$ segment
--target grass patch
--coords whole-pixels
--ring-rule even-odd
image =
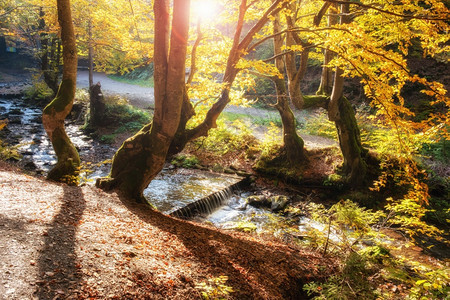
[[[282,123],[280,115],[275,113],[271,114],[267,114],[266,117],[254,116],[246,114],[229,112],[223,112],[219,118],[226,121],[233,122],[237,120],[248,120],[251,124],[256,125],[269,127],[272,124],[280,128],[282,127]]]

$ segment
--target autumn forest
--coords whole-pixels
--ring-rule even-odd
[[[450,289],[449,255],[450,189],[449,39],[450,3],[444,0],[358,0],[170,0],[0,0],[0,295],[6,299],[447,299]]]

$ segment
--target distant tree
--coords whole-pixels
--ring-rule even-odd
[[[44,81],[47,85],[52,91],[54,96],[56,95],[58,90],[59,84],[59,77],[60,73],[59,71],[61,55],[61,42],[59,38],[56,34],[49,32],[49,28],[47,27],[46,22],[44,17],[45,13],[41,6],[39,9],[39,32],[40,44],[38,49],[40,50],[38,55],[40,63],[40,66]]]

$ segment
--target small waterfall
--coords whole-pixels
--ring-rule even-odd
[[[175,217],[185,219],[193,218],[194,216],[202,214],[209,214],[222,205],[232,196],[234,192],[238,190],[245,185],[247,185],[249,180],[247,177],[219,191],[213,193],[207,196],[195,201],[190,203],[185,206],[172,211],[169,215]]]

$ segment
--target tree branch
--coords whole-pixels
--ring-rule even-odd
[[[368,9],[372,9],[386,14],[404,18],[411,19],[433,20],[438,21],[447,21],[450,19],[450,15],[443,18],[436,17],[424,15],[407,15],[389,11],[375,6],[358,2],[339,0],[325,0],[323,1],[339,4],[356,5],[363,8]]]
[[[197,70],[196,65],[196,52],[198,47],[200,43],[203,38],[203,33],[201,30],[201,23],[199,19],[197,26],[197,38],[195,42],[194,43],[191,53],[191,62],[189,76],[187,80],[186,84],[191,84],[195,73],[196,73]]]

